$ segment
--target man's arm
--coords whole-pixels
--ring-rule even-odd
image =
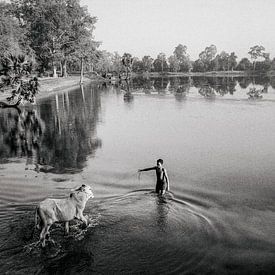
[[[170,185],[168,175],[166,170],[164,170],[164,175],[167,185],[167,191],[171,190],[170,189]]]
[[[139,169],[138,172],[148,171],[153,170],[157,169],[156,168],[155,166],[153,167],[146,168],[142,169]]]

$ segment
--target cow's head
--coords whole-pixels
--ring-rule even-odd
[[[73,192],[76,196],[80,197],[84,197],[84,195],[87,201],[89,198],[93,198],[94,197],[91,187],[88,185],[82,184],[81,186],[73,190]]]

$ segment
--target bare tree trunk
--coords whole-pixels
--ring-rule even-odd
[[[53,77],[56,78],[58,77],[57,73],[57,69],[56,65],[53,65]]]
[[[62,61],[59,62],[60,68],[60,74],[63,78],[63,68]]]
[[[83,63],[83,57],[80,58],[81,62],[81,66],[80,79],[80,84],[83,84],[84,72],[84,63],[83,65],[84,61]]]
[[[126,65],[126,81],[128,78],[128,67]]]
[[[67,76],[68,78],[67,67],[67,61],[66,58],[63,62],[62,67],[63,71],[62,69],[62,76],[66,78]]]

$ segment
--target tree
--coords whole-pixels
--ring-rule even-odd
[[[137,58],[134,58],[132,68],[133,71],[139,73],[143,71],[143,62]]]
[[[65,34],[66,38],[61,48],[63,69],[63,76],[66,76],[66,63],[68,59],[73,55],[78,57],[82,65],[84,61],[87,63],[93,63],[98,56],[97,48],[101,43],[94,41],[93,37],[93,33],[97,19],[89,14],[87,8],[80,6],[79,1],[71,0],[66,0],[66,14],[67,20]]]
[[[127,53],[124,53],[123,57],[122,55],[122,63],[126,71],[126,79],[130,78],[131,73],[132,69],[133,62],[134,60],[131,54]]]
[[[11,9],[11,5],[4,2],[0,2],[0,58],[6,56],[10,54],[15,55],[23,54],[27,54],[30,49],[28,46],[27,40],[25,36],[25,32],[21,29],[16,19],[12,16]]]
[[[154,64],[154,70],[158,72],[162,72],[167,71],[168,67],[168,65],[166,59],[166,55],[163,53],[159,53],[157,57],[154,61],[153,66]]]
[[[200,59],[197,59],[193,64],[193,71],[196,72],[202,72],[206,71],[205,63]]]
[[[199,57],[201,61],[204,65],[205,70],[209,70],[211,63],[212,60],[214,59],[217,52],[217,50],[216,46],[212,44],[208,47],[206,47],[204,51],[202,51],[199,55]]]
[[[249,59],[247,58],[242,58],[238,64],[237,66],[237,70],[244,71],[250,70],[253,66]]]
[[[222,68],[223,72],[224,71],[229,69],[229,54],[224,51],[222,51],[219,56],[220,68]]]
[[[148,55],[146,56],[145,56],[142,58],[143,68],[145,72],[150,72],[153,66],[153,58],[152,58]]]
[[[39,61],[41,61],[43,65],[41,69],[43,71],[45,67],[49,67],[47,63],[51,62],[51,66],[53,67],[53,75],[57,76],[57,67],[61,62],[62,64],[64,75],[66,75],[66,62],[74,53],[84,46],[85,52],[87,49],[87,39],[92,41],[92,32],[97,18],[90,16],[86,8],[80,6],[79,0],[49,0],[45,1],[23,0],[11,0],[13,13],[17,18],[21,28],[26,30],[27,32],[31,48],[34,49]]]
[[[191,67],[191,63],[189,57],[187,53],[187,46],[180,44],[175,48],[175,49],[173,53],[177,60],[179,61],[180,71],[187,72],[189,71]]]
[[[181,44],[180,44],[176,47],[175,48],[175,49],[173,53],[177,59],[181,62],[187,54],[187,46],[184,45],[184,46]]]
[[[111,69],[115,72],[116,72],[117,75],[120,75],[120,73],[122,70],[122,61],[121,63],[122,57],[116,52],[115,52],[112,57],[112,61],[113,69]]]
[[[256,45],[252,47],[251,47],[249,52],[247,53],[250,55],[253,65],[253,70],[255,71],[256,64],[256,60],[260,57],[263,57],[265,49],[263,46]]]
[[[213,60],[211,62],[211,70],[218,71],[222,70],[221,69],[221,58],[219,54],[217,54]]]
[[[32,70],[32,63],[26,59],[24,55],[13,56],[15,55],[10,55],[1,59],[1,66],[2,68],[0,73],[1,77],[0,87],[0,91],[3,92],[7,91],[11,93],[11,96],[7,98],[8,102],[16,102],[12,104],[8,104],[4,102],[0,102],[0,107],[18,107],[21,102],[24,101],[34,103],[35,97],[38,91],[38,80],[36,77],[32,77],[30,74]]]
[[[102,74],[106,75],[108,72],[112,71],[112,54],[106,51],[100,51],[99,53],[99,57],[95,65],[96,70]]]
[[[275,70],[275,58],[273,58],[273,60],[271,62],[271,69],[274,70]]]
[[[170,71],[174,72],[178,72],[180,69],[180,63],[178,59],[175,55],[171,55],[168,59]]]
[[[232,71],[236,68],[237,64],[237,57],[234,52],[231,52],[228,58],[228,70],[232,70]]]
[[[255,69],[261,71],[267,71],[271,69],[272,64],[270,58],[270,54],[268,53],[263,53],[262,58],[263,56],[264,60],[260,62],[256,62],[256,64]]]

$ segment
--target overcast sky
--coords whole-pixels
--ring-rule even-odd
[[[145,55],[149,55],[155,58],[159,52],[164,52],[168,57],[172,54],[175,47],[180,43],[187,46],[189,54],[193,60],[197,59],[200,52],[207,46],[215,44],[219,52],[223,50],[230,52],[235,51],[238,57],[247,57],[247,53],[250,47],[259,44],[263,45],[270,54],[272,58],[275,57],[275,0],[81,0],[81,5],[87,5],[91,15],[95,16],[99,19],[96,24],[95,39],[103,42],[100,48],[112,52],[117,51],[121,56],[124,52],[128,52],[140,58]]]

